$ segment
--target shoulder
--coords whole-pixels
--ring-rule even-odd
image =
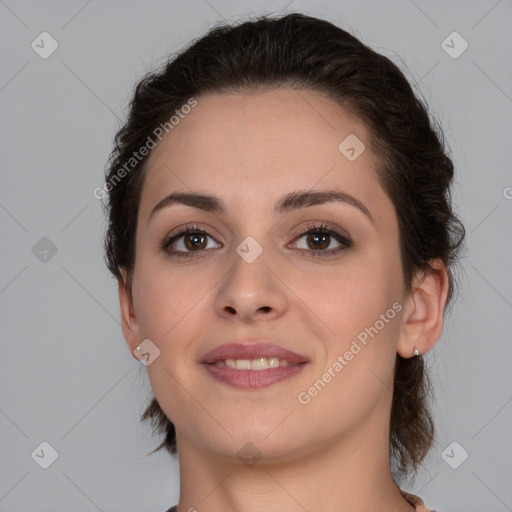
[[[422,499],[420,497],[400,489],[400,493],[404,496],[405,499],[415,506],[416,512],[437,512],[436,510],[427,508],[424,503]]]

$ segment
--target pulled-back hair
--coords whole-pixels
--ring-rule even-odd
[[[410,293],[415,273],[419,271],[435,271],[431,265],[434,259],[442,260],[447,269],[449,284],[447,308],[451,300],[455,286],[453,268],[464,237],[464,227],[452,209],[450,187],[454,173],[452,161],[446,153],[442,132],[430,118],[426,107],[415,95],[410,85],[398,67],[388,58],[375,52],[352,35],[327,21],[295,13],[279,17],[264,16],[234,25],[216,26],[179,53],[170,57],[162,69],[148,74],[136,85],[127,121],[117,133],[106,171],[106,183],[111,182],[134,153],[145,144],[149,135],[192,98],[204,93],[270,90],[285,86],[324,93],[341,106],[364,121],[369,131],[371,147],[376,160],[378,179],[393,203],[399,224],[401,261],[406,290]],[[422,356],[403,358],[397,353],[390,423],[390,454],[398,478],[417,471],[434,440],[434,426],[429,406],[430,380]],[[146,171],[147,154],[108,191],[108,226],[105,238],[106,264],[114,276],[121,280],[121,269],[127,270],[130,284],[135,261],[135,236],[139,204]],[[163,441],[153,452],[165,447],[170,453],[176,453],[176,435],[174,427],[154,397],[140,420],[150,420],[155,431],[164,435]]]

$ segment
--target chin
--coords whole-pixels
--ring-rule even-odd
[[[211,431],[202,433],[208,437],[203,437],[201,444],[203,448],[214,453],[221,458],[232,462],[234,460],[249,466],[255,463],[275,464],[293,460],[304,455],[311,447],[303,430],[300,437],[286,429],[283,424],[279,425],[279,421],[283,421],[282,415],[280,420],[271,424],[267,422],[261,422],[257,424],[231,424],[229,431],[233,436],[219,434],[214,437],[211,436]]]

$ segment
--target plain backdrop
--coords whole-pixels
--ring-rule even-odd
[[[460,293],[439,344],[425,356],[431,368],[437,398],[434,406],[437,440],[417,480],[407,488],[423,497],[426,505],[442,512],[503,512],[512,510],[512,376],[509,365],[512,358],[512,234],[512,58],[512,3],[508,1],[371,1],[367,0],[277,1],[195,0],[185,1],[1,1],[0,6],[0,85],[1,167],[0,220],[2,232],[0,279],[1,335],[0,380],[0,511],[133,511],[162,512],[178,500],[178,465],[165,453],[145,456],[159,441],[138,420],[151,395],[145,368],[131,356],[122,337],[116,284],[107,271],[102,260],[103,212],[92,191],[103,184],[104,166],[137,79],[218,21],[232,22],[265,13],[302,12],[334,22],[398,64],[441,124],[456,168],[455,205],[468,229],[460,274]],[[54,449],[58,457],[46,470],[40,466],[43,458],[50,461]],[[57,49],[44,59],[41,55],[57,44]]]

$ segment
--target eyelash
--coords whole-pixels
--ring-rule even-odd
[[[296,239],[299,239],[308,234],[326,234],[331,236],[342,245],[336,249],[312,250],[314,249],[301,250],[303,251],[310,252],[312,257],[333,256],[350,248],[354,244],[351,240],[337,231],[323,224],[314,224],[307,227],[297,235]],[[168,236],[161,242],[160,247],[167,255],[178,258],[185,257],[195,257],[195,252],[199,253],[205,250],[191,251],[186,252],[182,251],[170,251],[168,248],[171,244],[180,238],[189,234],[201,234],[210,237],[209,234],[195,225],[184,229]]]

